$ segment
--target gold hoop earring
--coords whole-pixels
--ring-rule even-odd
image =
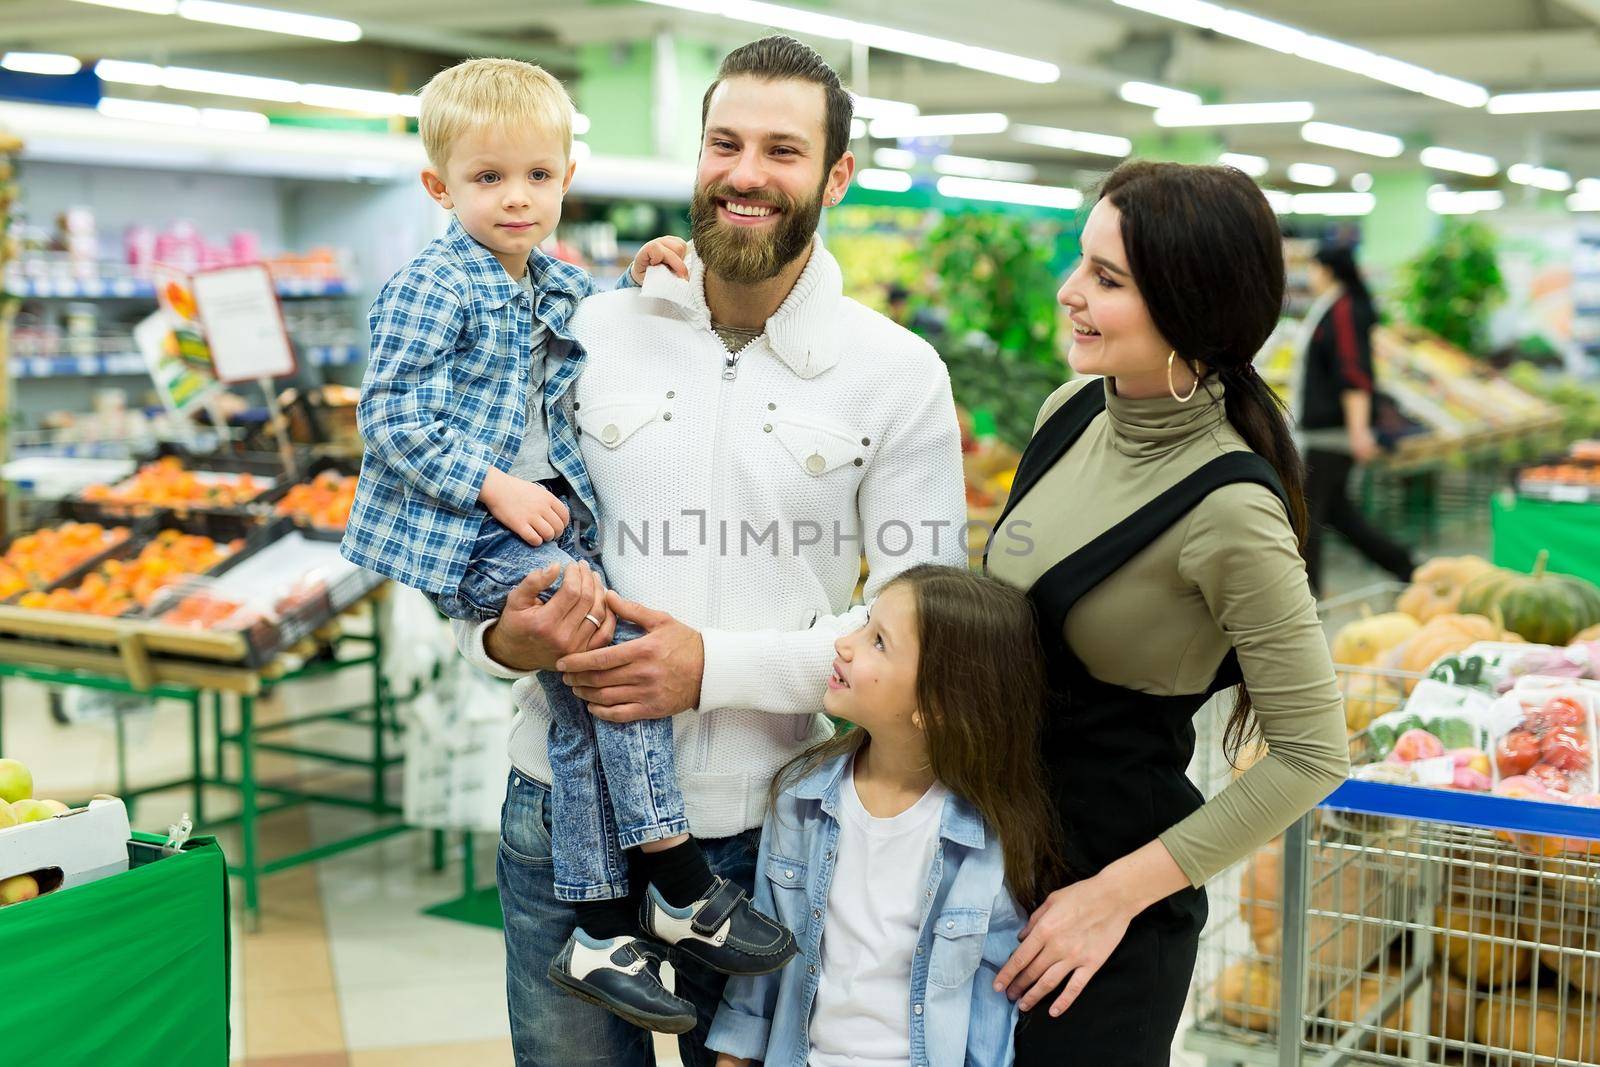
[[[1167,377],[1170,395],[1179,403],[1186,403],[1193,398],[1198,388],[1199,380],[1197,375],[1188,394],[1184,396],[1179,396],[1176,391],[1173,378],[1173,365],[1175,357],[1175,350],[1170,352],[1167,364]]]

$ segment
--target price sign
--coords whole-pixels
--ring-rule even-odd
[[[270,273],[264,266],[257,264],[206,271],[194,275],[191,283],[199,317],[205,328],[217,379],[228,383],[266,380],[294,375],[296,364]]]

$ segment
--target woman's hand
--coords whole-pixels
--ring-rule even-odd
[[[1126,896],[1116,891],[1102,874],[1054,891],[1034,913],[1018,936],[1022,943],[998,974],[995,991],[1005,990],[1024,1012],[1032,1009],[1066,981],[1066,985],[1049,1009],[1053,1017],[1063,1013],[1119,945],[1136,911],[1130,911]]]

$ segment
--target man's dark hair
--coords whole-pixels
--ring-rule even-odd
[[[825,171],[840,159],[847,149],[853,112],[853,101],[843,86],[838,74],[814,49],[791,37],[774,35],[743,45],[726,56],[720,65],[716,79],[707,89],[702,102],[702,133],[704,129],[712,94],[725,79],[744,76],[773,81],[795,79],[819,85],[823,88],[826,101],[824,127],[826,136],[824,166]]]

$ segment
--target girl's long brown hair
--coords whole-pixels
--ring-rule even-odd
[[[1041,650],[1032,606],[1022,593],[998,581],[962,569],[920,564],[895,577],[885,588],[909,588],[917,610],[919,651],[916,697],[934,775],[946,788],[972,805],[1002,842],[1007,886],[1022,907],[1031,910],[1065,880],[1057,819],[1046,788],[1039,742],[1046,689]],[[782,769],[774,780],[773,794],[836,756],[855,753],[868,741],[864,730],[850,728],[807,750]]]
[[[1157,330],[1197,374],[1204,370],[1202,386],[1209,394],[1212,379],[1223,382],[1225,414],[1248,446],[1272,465],[1286,494],[1289,520],[1303,553],[1307,530],[1303,467],[1282,402],[1253,369],[1253,361],[1280,319],[1286,283],[1281,234],[1275,213],[1254,181],[1233,167],[1187,165],[1167,162],[1131,161],[1119,165],[1102,183],[1099,195],[1119,208],[1121,234],[1133,276]],[[1224,734],[1224,750],[1231,763],[1259,728],[1248,689],[1241,683]]]

